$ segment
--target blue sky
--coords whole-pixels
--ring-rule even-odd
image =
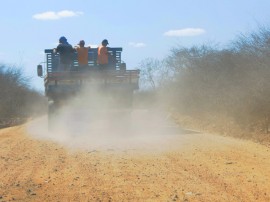
[[[21,1],[15,0],[1,1],[0,16],[1,27],[0,48],[0,63],[16,65],[22,67],[26,75],[32,78],[33,88],[43,91],[43,79],[36,77],[36,65],[44,60],[44,49],[55,48],[60,36],[65,36],[70,44],[75,45],[83,38],[87,45],[98,45],[104,38],[108,39],[110,47],[123,47],[122,59],[126,62],[128,69],[137,68],[139,63],[144,59],[150,57],[161,59],[165,57],[170,53],[170,49],[178,45],[187,46],[214,43],[225,46],[239,34],[249,32],[257,28],[258,24],[269,25],[270,21],[270,0],[160,0],[105,0],[101,1],[83,0],[27,0]]]

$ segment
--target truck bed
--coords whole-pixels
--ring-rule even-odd
[[[139,70],[127,70],[123,71],[117,70],[102,70],[104,71],[96,70],[90,70],[82,72],[73,71],[51,72],[46,75],[44,79],[45,89],[47,95],[52,94],[58,93],[62,93],[75,92],[79,90],[83,87],[88,85],[98,85],[102,87],[105,87],[109,89],[125,89],[133,91],[139,88],[138,82],[139,78]]]
[[[108,48],[109,55],[109,60],[108,69],[103,69],[101,70],[99,66],[96,62],[97,56],[97,48],[91,48],[88,52],[88,64],[86,68],[80,69],[78,64],[76,52],[74,53],[73,58],[73,62],[70,69],[65,71],[61,70],[61,72],[58,67],[59,63],[59,54],[54,52],[53,49],[45,49],[46,57],[46,75],[44,76],[44,80],[45,92],[47,96],[53,99],[56,97],[59,97],[79,92],[84,86],[91,86],[105,87],[108,91],[113,90],[113,92],[119,91],[128,92],[132,93],[134,90],[139,89],[139,78],[140,70],[126,70],[125,65],[121,60],[121,54],[122,48]]]

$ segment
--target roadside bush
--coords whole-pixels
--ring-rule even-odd
[[[19,68],[2,64],[0,66],[0,84],[1,88],[0,105],[0,121],[11,119],[24,119],[34,115],[37,115],[43,113],[46,105],[45,104],[44,96],[40,93],[30,88],[29,83],[29,79],[24,76],[22,71]]]
[[[230,48],[221,50],[210,46],[204,46],[188,48],[177,48],[173,49],[167,63],[168,68],[175,68],[175,79],[170,85],[173,89],[173,94],[167,96],[176,101],[174,104],[177,109],[183,113],[191,114],[223,116],[232,117],[236,122],[244,127],[254,122],[264,122],[267,128],[270,117],[270,58],[270,31],[265,28],[260,28],[259,31],[246,35],[241,35],[231,44]]]
[[[216,45],[207,45],[195,46],[188,48],[179,46],[172,49],[170,55],[164,60],[162,68],[159,65],[155,70],[156,61],[141,67],[146,70],[145,66],[151,67],[152,72],[161,69],[165,69],[170,74],[151,74],[163,77],[161,85],[154,85],[158,94],[162,94],[162,102],[167,102],[168,105],[181,113],[192,116],[211,117],[215,119],[227,117],[230,121],[232,120],[244,129],[248,128],[255,123],[259,123],[263,126],[265,131],[268,132],[268,127],[270,119],[270,28],[264,27],[259,27],[257,31],[246,34],[241,34],[233,41],[229,44],[228,48],[221,49]],[[158,80],[158,78],[151,77],[151,80]]]

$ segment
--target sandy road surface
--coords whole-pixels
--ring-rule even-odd
[[[72,136],[65,139],[57,138],[58,134],[52,134],[45,138],[35,130],[30,135],[26,125],[0,130],[0,201],[129,201],[256,201],[270,201],[270,149],[264,146],[255,143],[214,135],[196,133],[177,129],[169,130],[156,136],[152,133],[150,138],[143,139],[148,134],[122,140],[118,137],[112,138],[120,144],[108,144],[113,140],[108,141],[106,147],[102,147],[97,140],[94,144],[86,144],[91,138]]]

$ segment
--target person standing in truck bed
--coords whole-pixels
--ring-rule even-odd
[[[59,53],[60,59],[58,67],[58,70],[70,70],[72,66],[73,60],[74,49],[67,41],[67,40],[63,35],[59,40],[59,44],[54,50],[55,53]]]
[[[107,39],[104,39],[101,44],[98,48],[97,62],[99,66],[100,70],[104,70],[108,68],[108,59],[109,55],[107,45],[109,44]]]
[[[91,47],[90,46],[86,47],[85,46],[85,42],[86,41],[82,40],[77,44],[80,46],[75,46],[75,50],[77,51],[78,57],[79,71],[84,70],[86,70],[88,66],[88,51]]]

